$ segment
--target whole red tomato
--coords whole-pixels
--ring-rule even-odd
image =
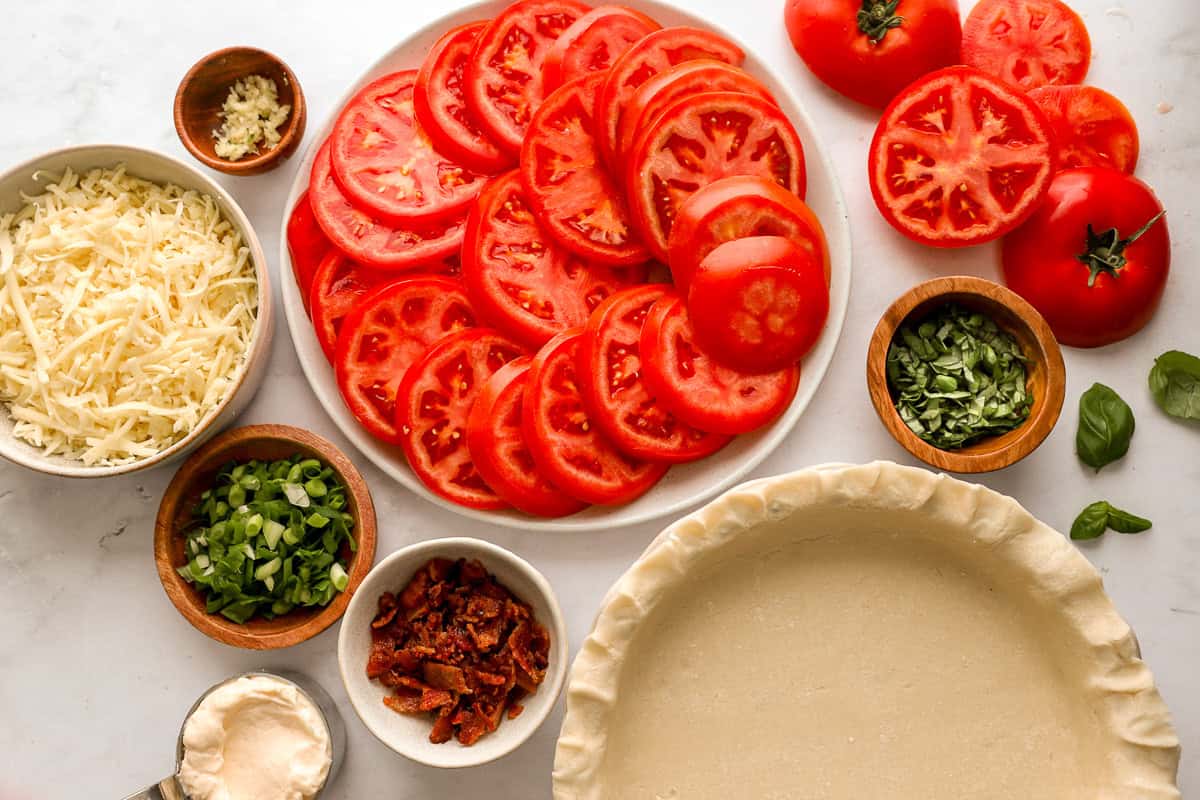
[[[1125,339],[1142,328],[1152,317],[1160,301],[1168,277],[1170,261],[1170,239],[1162,205],[1146,183],[1114,169],[1093,167],[1063,171],[1054,177],[1044,202],[1025,224],[1003,239],[1002,260],[1006,284],[1037,308],[1062,344],[1080,347],[1097,347]]]
[[[961,62],[962,33],[957,0],[786,0],[785,21],[794,48],[815,75],[832,88],[851,99],[875,107],[883,108],[908,84],[929,72]]]

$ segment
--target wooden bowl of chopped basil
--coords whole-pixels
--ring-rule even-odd
[[[259,650],[287,647],[309,639],[332,625],[344,613],[350,598],[375,561],[376,523],[372,499],[362,476],[342,452],[324,438],[299,428],[277,425],[256,425],[229,430],[207,443],[183,464],[165,491],[156,519],[154,549],[159,577],[170,600],[194,627],[223,644]]]
[[[870,343],[867,364],[868,387],[877,414],[892,436],[910,453],[933,467],[956,473],[979,473],[1002,469],[1024,458],[1041,444],[1057,422],[1065,397],[1065,367],[1059,346],[1042,316],[1020,296],[992,281],[966,276],[939,278],[918,285],[898,299],[882,316]]]

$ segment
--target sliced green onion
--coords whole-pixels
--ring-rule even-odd
[[[349,577],[347,573],[340,563],[335,563],[330,569],[330,580],[335,589],[340,592],[345,591],[348,585]]]
[[[266,520],[263,525],[262,533],[266,544],[269,549],[275,550],[280,539],[283,535],[286,529],[284,525],[274,520]]]

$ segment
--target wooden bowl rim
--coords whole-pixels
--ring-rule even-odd
[[[1041,314],[1023,298],[1006,287],[984,278],[963,275],[936,278],[921,283],[907,290],[882,315],[871,337],[867,357],[867,378],[869,394],[878,417],[895,440],[911,454],[929,465],[952,472],[974,474],[999,470],[1016,463],[1034,451],[1046,438],[1057,423],[1065,398],[1065,365],[1059,344]],[[1018,435],[1002,449],[983,453],[942,450],[922,440],[903,422],[895,408],[886,376],[886,359],[888,350],[897,330],[917,307],[951,295],[970,295],[984,304],[1003,308],[1019,321],[1029,336],[1037,345],[1036,351],[1025,355],[1041,364],[1046,373],[1046,396],[1036,401],[1031,417],[1013,432]]]
[[[305,130],[307,113],[305,99],[302,88],[293,71],[285,61],[269,51],[249,46],[231,46],[211,52],[194,63],[181,80],[177,88],[173,104],[173,119],[178,137],[191,155],[210,168],[235,176],[245,176],[262,173],[276,167],[296,150]],[[278,65],[292,87],[294,96],[293,107],[283,130],[280,141],[275,147],[257,155],[235,161],[229,161],[209,155],[196,144],[184,120],[185,98],[200,72],[214,61],[234,53],[256,54]]]
[[[286,425],[263,424],[238,427],[219,434],[191,455],[174,475],[161,500],[155,522],[154,551],[157,571],[164,590],[174,606],[191,625],[209,637],[226,645],[257,650],[278,649],[301,643],[328,629],[344,614],[351,598],[374,565],[377,539],[377,522],[370,490],[361,474],[347,456],[331,442],[311,431]],[[310,617],[300,624],[280,631],[258,632],[209,613],[192,599],[191,586],[176,571],[177,566],[172,557],[172,544],[178,514],[190,511],[178,507],[199,475],[211,467],[213,459],[234,446],[263,439],[298,445],[315,452],[336,472],[352,496],[357,509],[354,532],[358,547],[348,567],[349,580],[346,590],[336,595],[327,607],[306,610]]]

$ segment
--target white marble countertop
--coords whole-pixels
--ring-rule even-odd
[[[152,519],[171,468],[103,482],[58,481],[0,463],[0,761],[0,798],[117,798],[168,773],[181,718],[200,691],[229,674],[259,666],[293,667],[318,679],[341,703],[350,738],[347,762],[328,800],[453,797],[545,798],[561,709],[523,749],[493,765],[455,772],[424,768],[394,755],[370,736],[345,701],[335,661],[336,628],[287,652],[260,654],[219,646],[192,629],[166,600],[152,564]],[[1141,128],[1142,160],[1138,174],[1156,189],[1171,214],[1175,266],[1163,308],[1148,329],[1127,342],[1097,351],[1068,350],[1068,401],[1059,426],[1041,450],[1016,467],[980,480],[1017,498],[1041,519],[1064,530],[1082,506],[1102,497],[1154,518],[1154,529],[1140,536],[1110,536],[1082,548],[1140,639],[1184,742],[1183,787],[1200,792],[1200,432],[1159,414],[1145,386],[1154,356],[1175,347],[1200,353],[1200,244],[1192,217],[1200,171],[1200,10],[1192,0],[1070,0],[1088,22],[1095,53],[1090,79],[1126,100]],[[65,144],[124,141],[188,158],[173,130],[170,107],[177,81],[198,57],[220,47],[246,43],[271,50],[289,61],[306,91],[314,130],[350,82],[402,36],[462,3],[458,0],[375,0],[166,3],[155,0],[114,0],[101,4],[45,0],[6,4],[0,31],[0,160],[5,166]],[[812,78],[785,42],[779,0],[677,0],[735,33],[796,84],[836,158],[855,233],[855,278],[848,318],[835,363],[811,407],[783,446],[755,472],[758,477],[820,462],[889,459],[912,463],[878,423],[865,392],[863,368],[868,337],[883,309],[906,288],[928,277],[959,273],[996,277],[995,250],[938,252],[910,244],[885,225],[873,206],[863,172],[875,115],[832,95]],[[602,594],[662,525],[654,524],[596,534],[546,536],[489,528],[435,507],[390,482],[352,449],[374,492],[380,519],[379,555],[416,540],[457,533],[487,537],[533,561],[560,590],[573,650],[586,634]],[[1078,395],[1096,380],[1112,385],[1133,405],[1139,427],[1129,456],[1094,476],[1072,454]],[[283,422],[307,427],[346,445],[309,391],[281,319],[267,381],[241,422]],[[274,270],[283,204],[293,165],[261,178],[221,178],[255,223]]]

